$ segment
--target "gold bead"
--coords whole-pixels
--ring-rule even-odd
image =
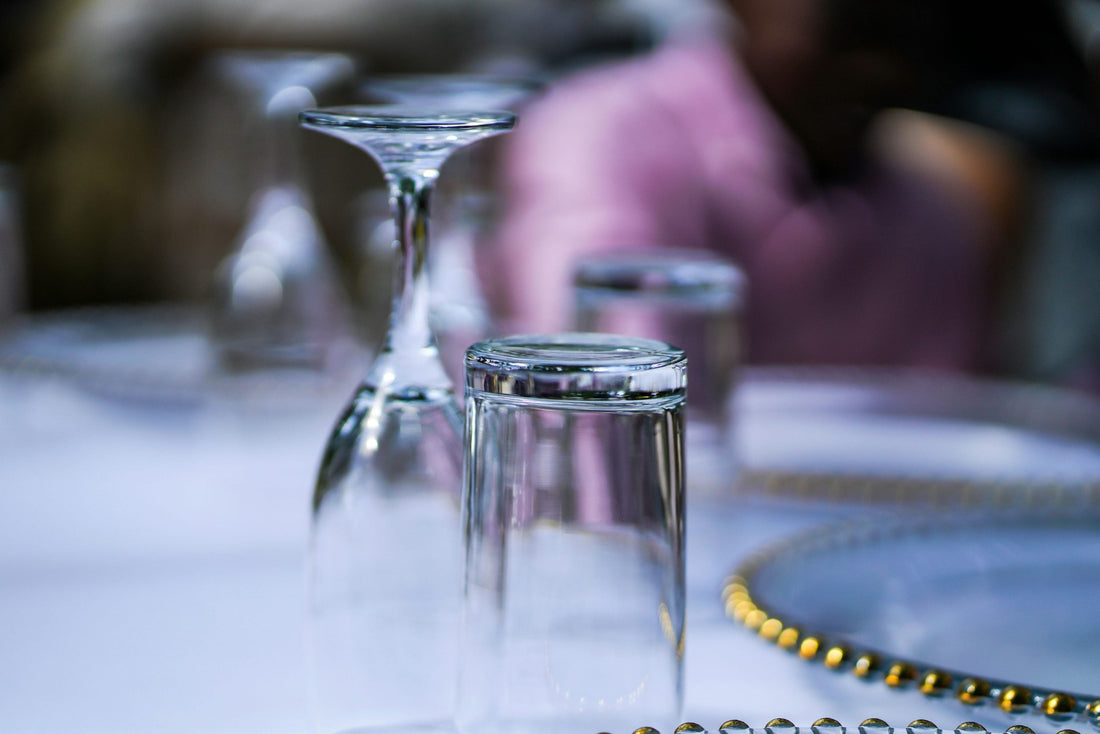
[[[692,722],[684,722],[675,729],[676,734],[700,734],[706,731],[700,724]]]
[[[727,586],[727,593],[722,594],[727,606],[731,607],[737,603],[742,601],[751,600],[751,598],[747,591],[741,588],[734,588],[731,592]]]
[[[1032,704],[1032,694],[1030,690],[1021,686],[1011,685],[1007,685],[1002,690],[997,699],[997,704],[1000,709],[1007,713],[1018,713],[1022,711]]]
[[[1045,715],[1055,721],[1063,721],[1072,718],[1073,711],[1076,706],[1076,700],[1069,694],[1054,692],[1046,696],[1040,704],[1042,710]]]
[[[961,732],[966,732],[969,734],[975,734],[989,732],[986,728],[980,724],[972,721],[968,721],[960,724],[956,727],[956,731]]]
[[[917,670],[913,665],[903,662],[895,662],[891,664],[884,677],[884,681],[888,687],[899,688],[904,686],[913,681],[917,675]]]
[[[1080,733],[1075,730],[1067,729],[1063,729],[1056,733],[1059,734],[1078,734]]]
[[[879,670],[882,664],[881,658],[876,653],[864,653],[855,660],[853,667],[853,672],[857,677],[864,678]]]
[[[820,718],[813,723],[812,728],[816,729],[821,728],[838,728],[842,726],[839,721],[834,719],[825,717],[826,718]]]
[[[770,732],[773,729],[794,729],[795,725],[790,721],[784,718],[774,718],[766,724],[765,729]]]
[[[824,665],[831,669],[836,669],[843,665],[850,656],[849,650],[843,646],[836,645],[829,648],[826,652],[824,658]]]
[[[741,590],[737,590],[724,595],[724,599],[727,606],[731,609],[738,603],[745,601],[751,601],[751,596],[745,591]]]
[[[953,682],[952,677],[946,672],[935,670],[929,670],[924,673],[920,680],[918,687],[921,693],[927,696],[934,697],[942,695],[952,686]]]
[[[806,660],[811,660],[815,658],[821,646],[821,640],[812,636],[808,636],[803,639],[800,644],[798,653],[800,657]]]
[[[759,632],[759,636],[764,639],[770,641],[775,641],[783,630],[783,625],[781,621],[775,618],[770,618],[761,625]]]
[[[633,734],[660,734],[659,731],[651,727],[644,726],[634,730]]]
[[[1093,727],[1100,729],[1100,699],[1096,699],[1087,705],[1085,709],[1085,715]]]
[[[779,634],[776,640],[776,644],[781,648],[787,650],[794,648],[799,641],[801,635],[798,629],[791,627],[785,627]]]
[[[728,597],[735,595],[747,595],[747,589],[743,583],[739,581],[731,581],[723,588],[723,596]]]
[[[768,618],[768,615],[762,610],[758,608],[755,608],[746,615],[743,622],[745,626],[754,631],[758,631],[763,624]]]
[[[1005,730],[1005,734],[1035,734],[1035,732],[1030,728],[1026,726],[1022,725],[1015,725],[1010,727]]]
[[[732,615],[735,620],[743,623],[748,615],[750,613],[756,610],[756,605],[750,600],[746,599],[735,604],[732,611]]]
[[[730,734],[734,732],[745,732],[751,728],[744,722],[740,720],[728,720],[720,725],[720,732],[723,734]]]
[[[959,685],[956,691],[956,696],[962,703],[970,705],[975,705],[980,703],[990,695],[990,684],[981,678],[966,678]]]

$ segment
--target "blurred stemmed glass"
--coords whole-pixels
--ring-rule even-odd
[[[311,654],[315,711],[321,731],[347,731],[357,727],[400,727],[402,731],[446,731],[452,727],[455,706],[461,573],[460,500],[462,455],[462,416],[430,330],[427,264],[430,197],[442,164],[457,148],[513,128],[515,116],[508,112],[418,110],[400,106],[313,109],[300,114],[303,126],[338,138],[365,150],[379,163],[385,175],[396,225],[398,251],[390,326],[383,348],[336,425],[325,449],[313,500],[311,551]]]
[[[211,322],[213,342],[220,365],[231,372],[270,367],[296,367],[323,370],[331,365],[339,347],[350,343],[349,307],[310,202],[301,183],[296,116],[299,111],[316,105],[315,91],[351,76],[354,66],[348,57],[334,53],[241,50],[221,53],[214,61],[216,69],[246,96],[260,118],[258,182],[249,206],[246,223],[231,254],[220,265],[215,280]]]
[[[476,247],[486,236],[496,218],[497,203],[494,189],[492,157],[484,146],[458,152],[446,163],[449,172],[436,196],[434,244],[429,256],[433,282],[430,307],[432,324],[446,369],[453,381],[461,382],[463,357],[467,346],[488,336],[492,331],[489,309],[476,275]],[[360,97],[374,102],[438,109],[478,110],[483,109],[517,111],[543,89],[543,83],[537,79],[514,76],[457,73],[434,75],[399,74],[368,77],[359,86]]]

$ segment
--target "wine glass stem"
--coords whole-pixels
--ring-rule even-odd
[[[398,248],[390,328],[383,351],[402,354],[434,352],[434,344],[429,321],[429,289],[427,267],[427,253],[429,233],[429,207],[433,181],[427,177],[407,175],[388,176],[392,208],[398,232]]]

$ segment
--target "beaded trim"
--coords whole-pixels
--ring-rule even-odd
[[[749,468],[738,477],[738,486],[748,492],[803,500],[812,499],[834,502],[857,502],[867,504],[908,504],[969,509],[1044,508],[1091,507],[1100,506],[1100,477],[1061,480],[1056,479],[1005,481],[934,478],[769,470],[756,470]]]
[[[989,730],[976,722],[963,722],[954,729],[943,730],[930,721],[923,719],[914,720],[906,728],[894,728],[881,719],[875,718],[866,719],[856,728],[842,726],[837,720],[829,718],[818,719],[811,727],[797,727],[787,719],[775,718],[768,722],[763,729],[749,727],[745,722],[734,719],[722,723],[719,728],[720,734],[989,734]],[[707,729],[693,722],[686,722],[675,728],[675,734],[707,734]],[[1036,734],[1031,728],[1017,724],[1005,730],[1004,734]],[[632,734],[661,734],[658,730],[651,727],[639,727]],[[1075,730],[1063,729],[1057,734],[1078,734]]]
[[[846,672],[865,680],[879,680],[892,689],[915,688],[925,696],[933,698],[952,696],[964,704],[974,706],[995,706],[1007,714],[1038,714],[1053,722],[1085,721],[1100,731],[1100,695],[1088,695],[1033,686],[933,666],[854,643],[839,635],[828,635],[805,629],[784,613],[767,609],[754,598],[752,588],[754,578],[763,568],[784,557],[807,554],[848,543],[872,541],[886,537],[888,531],[877,525],[841,525],[814,529],[759,552],[748,559],[726,580],[722,594],[726,615],[775,646],[835,671]],[[907,734],[921,734],[910,725]],[[859,734],[881,734],[876,732],[865,732],[862,725]],[[1023,734],[1012,727],[1007,732]]]

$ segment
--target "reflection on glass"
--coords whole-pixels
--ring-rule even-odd
[[[231,371],[270,367],[327,368],[350,333],[348,306],[310,202],[300,183],[296,114],[301,110],[316,104],[313,91],[352,73],[351,61],[340,54],[242,51],[222,54],[215,62],[218,70],[252,100],[263,125],[259,133],[262,157],[257,188],[250,203],[245,225],[231,255],[220,265],[215,281],[212,320],[212,337],[220,365]]]
[[[512,128],[515,118],[508,112],[420,111],[397,107],[345,107],[303,112],[302,125],[344,140],[368,152],[382,167],[389,189],[399,248],[390,325],[384,346],[335,428],[324,452],[313,502],[311,565],[311,649],[314,702],[319,731],[329,732],[382,727],[403,731],[445,731],[452,727],[457,683],[457,642],[461,571],[459,507],[462,421],[451,383],[443,368],[429,327],[427,263],[430,196],[443,161],[459,147]]]

